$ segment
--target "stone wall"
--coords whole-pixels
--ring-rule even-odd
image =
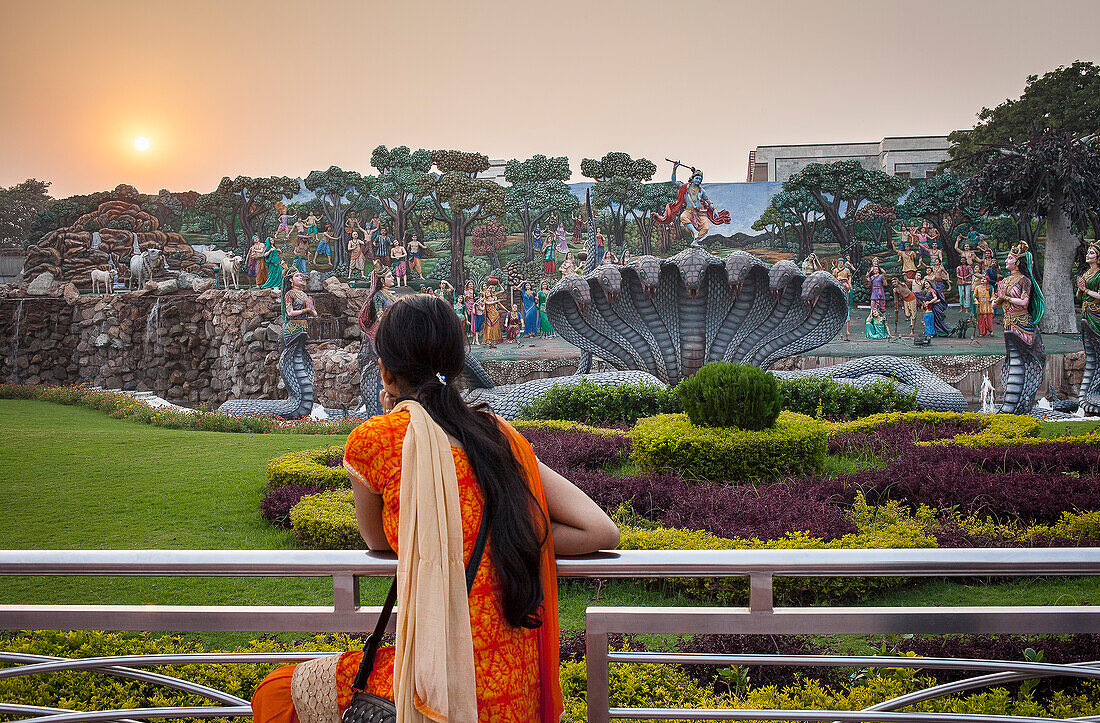
[[[0,297],[0,379],[33,384],[87,384],[105,387],[154,392],[174,402],[192,406],[204,404],[214,407],[229,398],[277,398],[283,395],[277,360],[282,350],[282,324],[278,297],[272,291],[210,289],[200,292],[180,292],[158,296],[143,291],[103,296],[62,296],[60,291],[33,298],[10,286]],[[354,406],[358,400],[358,328],[355,319],[366,291],[334,287],[334,291],[312,293],[322,321],[315,328],[330,339],[311,341],[307,346],[315,363],[318,401],[328,407]]]

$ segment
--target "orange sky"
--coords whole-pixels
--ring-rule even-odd
[[[141,190],[212,190],[223,175],[300,175],[335,164],[369,173],[369,153],[378,144],[480,151],[494,158],[527,157],[535,153],[569,156],[578,178],[580,159],[617,149],[658,161],[667,156],[703,167],[710,181],[744,181],[748,151],[759,144],[880,140],[885,135],[938,134],[973,125],[977,110],[1021,93],[1025,76],[1080,59],[1100,60],[1100,3],[1093,0],[1026,2],[995,0],[788,2],[697,0],[690,2],[571,0],[434,0],[302,2],[24,1],[0,0],[0,82],[5,100],[0,115],[0,184],[9,185],[31,176],[52,181],[54,197],[133,184]],[[139,155],[131,142],[141,134],[152,140],[152,150]]]

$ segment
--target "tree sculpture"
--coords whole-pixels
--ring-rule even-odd
[[[263,236],[264,232],[264,221],[274,209],[274,204],[298,194],[301,189],[299,179],[285,176],[257,177],[238,176],[233,179],[223,178],[219,186],[219,190],[231,193],[236,197],[237,207],[237,218],[240,222],[244,236],[240,252],[242,256],[247,252],[244,246],[253,235]]]
[[[224,178],[219,187],[210,193],[201,195],[195,204],[197,212],[210,220],[211,226],[217,234],[224,233],[226,238],[227,245],[231,248],[238,248],[237,225],[237,219],[238,203],[235,195],[228,191],[228,186]]]
[[[424,197],[420,180],[420,175],[429,172],[432,166],[432,154],[423,148],[411,153],[407,145],[389,149],[384,145],[378,145],[371,154],[371,165],[380,172],[374,180],[372,192],[380,201],[383,209],[392,221],[394,239],[404,239],[410,214],[414,212]]]
[[[941,249],[947,261],[946,267],[954,269],[960,262],[959,255],[955,248],[955,240],[961,228],[976,221],[982,214],[970,203],[961,199],[966,184],[954,173],[943,173],[917,182],[898,210],[898,214],[904,218],[920,218],[929,222],[938,231]]]
[[[477,225],[473,229],[471,248],[474,254],[486,256],[490,263],[490,269],[501,269],[502,267],[498,252],[503,248],[507,237],[506,230],[499,220],[494,219]]]
[[[794,228],[798,244],[797,260],[800,262],[813,252],[818,226],[823,216],[815,199],[806,189],[789,189],[785,188],[772,198],[769,208],[774,209],[788,224]]]
[[[505,192],[505,204],[508,212],[518,217],[523,224],[524,240],[524,261],[533,260],[533,232],[535,225],[543,223],[552,212],[567,219],[579,206],[579,202],[567,185],[571,172],[567,157],[549,157],[539,154],[524,161],[510,159],[505,168],[505,179],[510,185]]]
[[[438,173],[421,173],[418,180],[422,195],[430,198],[435,208],[435,219],[447,224],[450,230],[451,272],[450,282],[457,290],[465,286],[465,270],[462,262],[466,251],[466,236],[472,226],[487,218],[502,216],[505,212],[505,190],[494,182],[476,177],[489,168],[488,158],[484,154],[451,150],[438,150],[431,153],[433,165],[438,169]]]
[[[632,190],[636,184],[650,181],[657,169],[654,163],[644,158],[632,159],[629,154],[621,152],[610,152],[598,160],[587,158],[583,159],[581,165],[581,174],[595,181],[592,191],[592,200],[594,207],[606,207],[611,219],[610,231],[620,250],[625,244],[625,227],[630,214]]]
[[[825,164],[812,163],[783,183],[783,190],[806,192],[813,198],[824,218],[826,225],[836,238],[842,250],[854,264],[858,265],[862,255],[862,248],[855,235],[856,214],[861,206],[866,203],[895,206],[900,195],[908,188],[908,181],[881,171],[865,169],[859,161],[852,160]]]
[[[332,227],[334,234],[339,235],[341,241],[333,246],[333,267],[346,269],[349,261],[347,247],[345,241],[345,220],[347,213],[359,205],[364,205],[362,200],[370,194],[376,181],[370,177],[365,177],[354,171],[346,171],[336,166],[332,166],[326,171],[312,171],[304,181],[306,188],[315,193],[325,219]]]
[[[865,226],[870,232],[876,246],[882,246],[887,233],[893,233],[893,223],[897,220],[896,207],[887,205],[873,204],[863,205],[856,213],[856,222]]]
[[[1080,139],[1066,131],[1046,131],[1024,144],[994,147],[981,152],[985,162],[969,181],[962,203],[988,202],[993,210],[1005,212],[1030,205],[1046,216],[1046,238],[1043,267],[1042,290],[1046,305],[1041,324],[1042,331],[1048,333],[1076,333],[1077,327],[1072,274],[1075,257],[1083,245],[1082,239],[1090,225],[1097,229],[1100,215],[1100,135],[1094,134]]]
[[[632,182],[629,187],[627,193],[627,207],[637,229],[641,241],[642,255],[652,255],[652,238],[656,222],[652,214],[662,211],[676,196],[675,186],[671,182],[650,183]]]

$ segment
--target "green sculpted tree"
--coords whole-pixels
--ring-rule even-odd
[[[655,164],[644,158],[632,159],[629,154],[621,152],[610,152],[598,160],[587,158],[583,159],[581,165],[581,174],[595,181],[592,191],[592,202],[595,207],[607,207],[611,222],[611,235],[616,241],[620,251],[625,243],[625,227],[630,214],[630,207],[634,186],[651,180],[657,169]]]
[[[524,236],[524,261],[533,260],[533,230],[536,224],[543,223],[552,212],[566,219],[579,207],[579,201],[572,193],[566,183],[571,175],[568,157],[550,157],[538,154],[524,161],[512,159],[507,162],[505,169],[505,179],[510,185],[505,190],[505,204],[508,212],[518,217],[522,223]]]
[[[797,260],[801,263],[813,250],[819,224],[823,217],[815,197],[804,189],[789,189],[785,188],[773,197],[769,207],[778,211],[790,226],[794,229],[798,244]]]
[[[47,191],[51,184],[33,178],[7,188],[0,187],[0,240],[6,248],[22,248],[27,244],[32,224],[39,213],[44,211],[52,200]]]
[[[949,151],[953,162],[974,170],[984,163],[980,153],[993,146],[1021,145],[1030,142],[1037,132],[1055,130],[1083,136],[1100,131],[1100,66],[1090,62],[1077,61],[1069,66],[1062,66],[1041,76],[1033,75],[1027,77],[1023,94],[1017,100],[1007,100],[995,108],[982,108],[978,115],[979,121],[973,129],[953,132],[947,137],[952,146]]]
[[[1075,333],[1077,329],[1072,272],[1074,261],[1089,227],[1097,229],[1100,224],[1100,134],[1094,133],[1081,139],[1066,131],[1046,131],[1024,144],[992,148],[983,152],[985,162],[970,180],[963,201],[988,202],[993,211],[1005,211],[1031,204],[1046,218],[1046,237],[1043,258],[1042,289],[1046,307],[1040,327],[1047,333]]]
[[[274,204],[300,193],[301,187],[298,179],[286,176],[256,177],[238,176],[233,179],[223,178],[218,189],[234,194],[237,205],[237,217],[240,221],[244,237],[241,250],[242,256],[246,251],[246,246],[253,235],[264,236],[264,221],[274,209]]]
[[[466,251],[466,238],[471,227],[489,218],[502,216],[505,212],[505,190],[498,183],[476,177],[489,168],[489,159],[484,154],[451,150],[438,150],[431,153],[432,163],[439,173],[424,172],[419,175],[420,194],[431,199],[435,208],[434,217],[450,228],[451,282],[456,289],[462,289],[466,281],[463,263]]]
[[[229,248],[238,248],[237,223],[238,202],[236,196],[225,188],[225,178],[222,183],[218,188],[211,192],[200,196],[196,204],[196,211],[208,219],[216,235],[224,233]]]
[[[649,183],[633,182],[629,187],[626,205],[640,237],[642,254],[652,254],[652,240],[655,222],[650,212],[663,212],[667,204],[674,200],[676,195],[676,190],[671,182]]]
[[[354,171],[346,171],[336,166],[331,166],[327,171],[314,170],[308,175],[304,182],[307,189],[313,192],[320,204],[324,218],[332,227],[332,234],[339,236],[339,242],[334,244],[333,253],[333,268],[346,268],[349,260],[346,244],[345,221],[348,211],[355,210],[357,205],[366,208],[363,199],[371,194],[376,180],[372,177],[365,177]]]
[[[962,202],[961,198],[965,185],[960,177],[952,173],[943,173],[917,181],[898,210],[898,215],[904,218],[920,218],[928,221],[938,231],[941,248],[947,261],[946,266],[952,270],[960,263],[959,255],[955,248],[956,237],[962,227],[975,221],[981,213],[969,203]]]
[[[855,235],[854,229],[858,210],[865,203],[894,206],[908,186],[908,181],[877,170],[864,168],[859,161],[851,160],[825,164],[812,163],[783,183],[783,190],[806,192],[813,198],[822,214],[826,225],[836,238],[842,250],[857,266],[862,256],[862,248]]]
[[[389,149],[384,145],[378,145],[371,154],[371,164],[378,172],[373,188],[373,193],[379,200],[385,213],[391,218],[395,239],[404,239],[410,217],[424,197],[420,180],[421,174],[428,173],[432,166],[432,154],[423,148],[413,152],[405,145]]]

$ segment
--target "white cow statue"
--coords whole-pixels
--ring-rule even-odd
[[[154,269],[159,265],[163,264],[164,258],[161,250],[153,248],[132,256],[130,260],[130,269],[129,290],[142,288],[145,282],[152,278]]]
[[[239,288],[238,281],[238,272],[239,264],[242,260],[242,257],[236,255],[230,251],[225,254],[219,264],[219,268],[224,288],[228,289],[229,279],[232,278],[234,289]]]
[[[91,289],[93,294],[97,293],[97,289],[101,284],[104,289],[104,294],[108,295],[112,293],[113,283],[116,278],[118,273],[116,269],[112,268],[107,270],[95,269],[91,271]]]

